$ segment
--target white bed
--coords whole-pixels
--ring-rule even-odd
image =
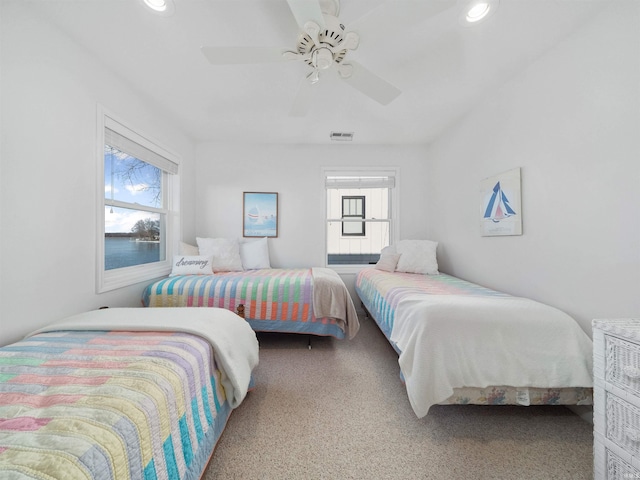
[[[419,418],[425,416],[432,405],[442,403],[478,403],[487,404],[514,403],[522,405],[539,404],[592,404],[592,342],[573,318],[558,309],[529,299],[511,296],[445,274],[431,275],[380,271],[376,269],[365,269],[356,278],[356,290],[366,308],[399,354],[398,360],[411,405]],[[470,388],[481,389],[485,393],[475,397],[468,392]],[[499,392],[498,399],[488,398]]]

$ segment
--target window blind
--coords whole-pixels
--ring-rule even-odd
[[[141,160],[171,174],[177,174],[179,170],[179,165],[172,160],[155,152],[135,141],[105,125],[105,144],[109,145],[125,153]]]
[[[336,176],[328,176],[325,180],[325,187],[328,189],[338,189],[361,188],[395,188],[395,176],[346,176],[342,177]]]

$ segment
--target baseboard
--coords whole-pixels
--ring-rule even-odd
[[[593,407],[589,405],[567,405],[568,408],[579,416],[584,420],[593,425]]]

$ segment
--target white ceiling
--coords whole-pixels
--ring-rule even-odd
[[[330,131],[354,131],[354,144],[427,144],[489,92],[515,76],[608,4],[609,0],[501,0],[498,8],[488,20],[473,26],[462,26],[459,17],[470,0],[342,0],[339,17],[344,26],[356,25],[361,38],[359,48],[347,55],[402,90],[402,94],[388,106],[382,106],[333,75],[321,78],[309,113],[302,118],[288,116],[301,79],[311,70],[301,62],[250,65],[212,66],[200,52],[200,46],[271,46],[294,50],[299,29],[285,0],[175,0],[175,12],[170,16],[156,15],[142,5],[142,0],[35,0],[31,2],[35,14],[41,15],[54,23],[140,93],[165,110],[184,131],[198,141],[275,143],[328,143]],[[431,18],[422,13],[427,2],[445,4],[445,10]]]

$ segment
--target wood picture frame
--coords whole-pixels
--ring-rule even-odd
[[[243,237],[269,237],[273,238],[278,237],[278,192],[243,192]]]

